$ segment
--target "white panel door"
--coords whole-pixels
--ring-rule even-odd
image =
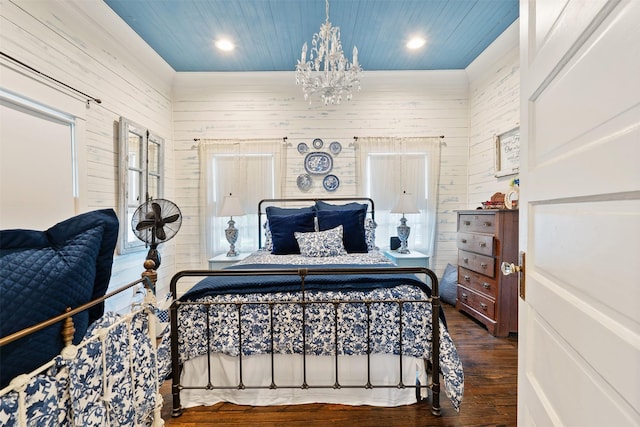
[[[526,251],[525,297],[519,304],[519,345],[518,424],[525,426],[640,426],[640,119],[640,0],[521,0],[521,145],[520,249]]]

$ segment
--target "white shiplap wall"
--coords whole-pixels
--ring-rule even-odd
[[[463,207],[466,199],[466,160],[468,149],[468,120],[467,79],[464,71],[417,71],[413,72],[366,72],[362,79],[362,91],[354,95],[353,100],[337,106],[326,107],[316,102],[310,105],[303,97],[301,88],[296,86],[293,72],[227,73],[178,73],[174,82],[174,140],[176,152],[176,194],[185,214],[187,232],[181,233],[178,245],[178,268],[203,268],[196,262],[200,248],[198,205],[198,157],[194,145],[194,138],[210,139],[281,138],[286,136],[290,145],[287,154],[287,170],[284,197],[302,196],[294,181],[302,169],[302,156],[295,150],[299,142],[311,143],[314,138],[342,142],[343,152],[336,156],[334,170],[341,180],[341,186],[333,196],[357,196],[354,151],[349,145],[355,136],[418,136],[445,135],[446,146],[442,151],[442,179],[441,183],[438,240],[450,240],[455,221],[452,210]],[[455,259],[455,253],[449,248],[437,251],[431,266],[437,270]],[[318,182],[307,195],[328,196]]]
[[[519,21],[515,21],[479,58],[466,69],[469,76],[469,150],[468,173],[468,193],[467,208],[474,209],[489,199],[496,192],[504,193],[510,189],[509,182],[518,175],[495,178],[495,150],[494,135],[500,134],[519,126],[520,116],[519,98],[520,94],[519,56],[518,39]]]
[[[64,2],[42,1],[15,1],[2,0],[0,10],[0,49],[5,53],[40,71],[101,100],[102,104],[91,102],[87,105],[84,98],[6,59],[0,60],[0,84],[4,89],[76,116],[80,166],[80,196],[78,202],[78,213],[101,208],[118,208],[118,122],[120,116],[124,116],[153,130],[166,139],[166,197],[173,198],[174,167],[172,137],[171,80],[175,72],[145,44],[101,1],[72,1]],[[125,256],[116,256],[112,272],[111,289],[137,279],[140,275],[146,251]],[[173,273],[173,249],[170,241],[163,249],[163,266],[160,272],[161,278]],[[128,303],[122,299],[111,303],[110,308],[119,310]],[[37,171],[45,180],[47,171]]]
[[[149,127],[166,139],[166,197],[177,202],[184,214],[183,226],[176,238],[162,247],[163,265],[160,272],[165,278],[180,269],[199,267],[200,240],[197,150],[193,150],[194,138],[289,138],[287,171],[284,196],[300,195],[294,181],[303,165],[295,145],[320,137],[327,141],[339,140],[345,149],[336,159],[336,169],[343,183],[335,195],[345,196],[356,195],[355,155],[349,145],[354,136],[408,136],[445,135],[446,145],[442,151],[436,254],[431,266],[440,274],[448,262],[455,263],[455,209],[472,207],[506,185],[493,177],[493,135],[518,122],[518,87],[517,58],[511,38],[515,27],[510,28],[508,39],[493,46],[466,71],[366,72],[362,82],[363,89],[352,101],[336,107],[308,104],[295,84],[293,73],[175,73],[102,2],[17,2],[2,0],[1,50],[102,100],[102,105],[91,104],[87,109],[77,96],[43,82],[4,60],[0,62],[3,87],[74,113],[79,119],[81,132],[83,188],[79,205],[81,211],[106,207],[117,208],[117,122],[120,115]],[[112,282],[121,283],[138,276],[143,253],[116,257]],[[318,185],[308,194],[327,195]]]

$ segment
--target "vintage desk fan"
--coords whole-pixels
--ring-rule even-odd
[[[159,269],[161,258],[157,249],[158,245],[169,240],[175,236],[180,228],[182,221],[182,216],[180,210],[177,205],[170,201],[165,199],[149,199],[137,208],[133,215],[131,222],[132,229],[137,238],[144,242],[150,247],[147,258],[153,260],[155,264],[155,269]]]

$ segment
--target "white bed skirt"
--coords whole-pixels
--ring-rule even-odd
[[[275,382],[278,387],[295,386],[295,388],[261,389],[219,389],[215,390],[185,389],[181,391],[181,404],[183,408],[226,402],[243,405],[260,406],[323,403],[354,405],[366,405],[392,407],[416,403],[416,393],[414,388],[396,388],[399,381],[399,356],[378,354],[371,355],[371,385],[390,385],[394,387],[367,389],[363,387],[367,381],[367,356],[338,356],[340,386],[357,385],[363,388],[313,388],[305,389],[300,388],[303,381],[303,358],[299,355],[284,355],[280,354],[275,356]],[[246,387],[257,386],[268,386],[271,382],[271,355],[243,356],[243,382]],[[212,372],[212,383],[215,387],[226,386],[237,386],[239,381],[238,358],[218,353],[214,353],[209,356]],[[335,356],[307,356],[307,385],[312,386],[333,386],[335,379]],[[186,387],[193,386],[207,386],[207,356],[201,356],[185,362],[182,373],[181,384]],[[404,385],[416,385],[416,378],[423,385],[428,384],[424,360],[402,355],[403,381]],[[426,397],[428,389],[422,389],[421,396]]]

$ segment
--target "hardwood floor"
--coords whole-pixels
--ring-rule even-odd
[[[161,413],[167,427],[237,426],[304,426],[308,427],[333,426],[367,427],[372,426],[398,427],[417,426],[516,426],[517,380],[517,334],[504,338],[496,338],[488,334],[485,328],[469,317],[457,311],[452,307],[443,303],[450,332],[462,361],[465,374],[465,393],[459,414],[454,410],[443,391],[441,395],[442,416],[437,418],[431,414],[428,402],[393,408],[320,404],[261,407],[244,406],[222,403],[207,407],[187,408],[180,417],[172,418],[170,386],[168,382],[161,389],[165,402]]]

